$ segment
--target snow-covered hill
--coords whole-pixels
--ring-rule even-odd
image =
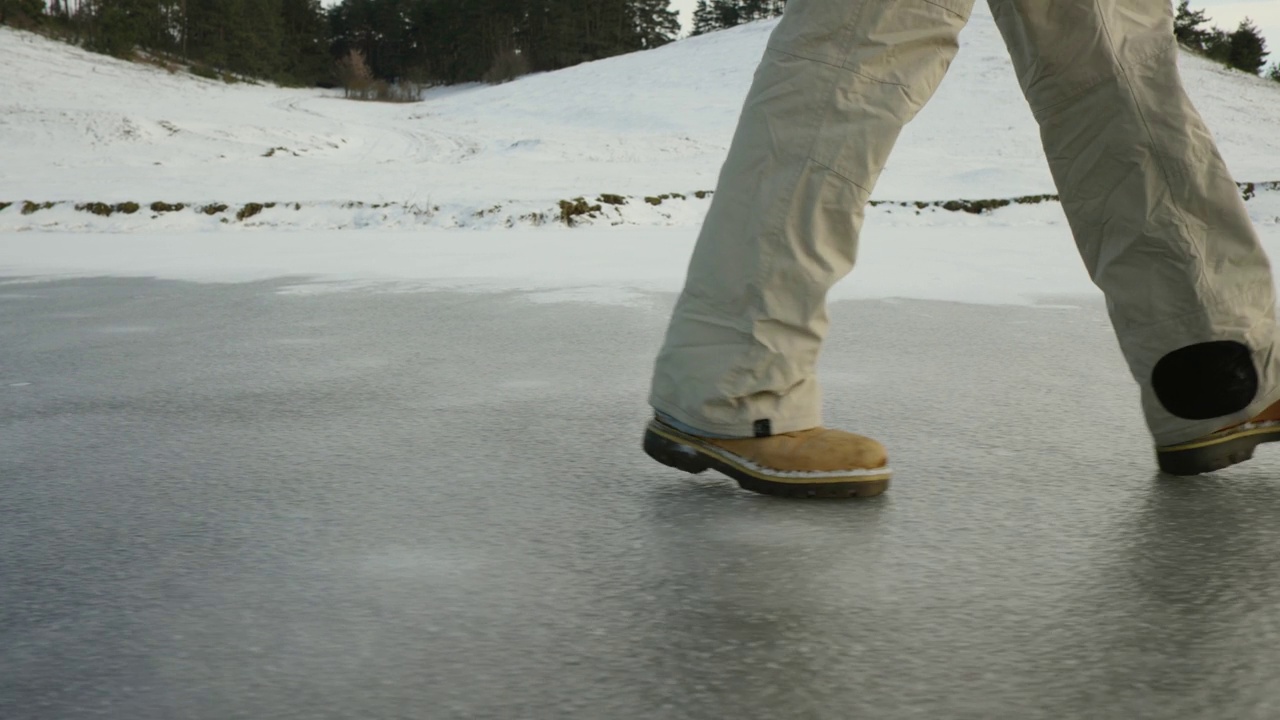
[[[171,229],[257,225],[312,227],[500,226],[558,220],[560,200],[584,197],[594,204],[603,192],[632,197],[625,207],[602,206],[602,222],[689,225],[699,222],[707,204],[690,193],[712,189],[745,93],[773,22],[688,39],[663,48],[528,77],[502,86],[436,89],[421,103],[398,105],[350,102],[331,92],[222,83],[84,52],[28,33],[0,27],[0,31],[0,202],[15,203],[0,213],[0,229],[122,229],[159,224]],[[876,193],[880,199],[917,200],[1006,197],[1053,192],[1035,129],[990,16],[978,12],[962,38],[962,52],[934,102],[908,128]],[[1239,180],[1280,180],[1280,84],[1244,76],[1190,55],[1183,57],[1185,79]],[[140,203],[141,211],[104,218],[74,208],[87,203]],[[181,213],[147,212],[157,200],[188,205]],[[24,215],[22,201],[62,203]],[[262,211],[238,221],[235,216],[249,203],[263,203]],[[644,197],[683,194],[653,206]],[[212,205],[209,215],[192,209]]]

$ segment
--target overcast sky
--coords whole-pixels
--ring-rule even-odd
[[[1203,9],[1211,19],[1211,24],[1228,31],[1234,30],[1240,21],[1247,17],[1251,18],[1259,28],[1266,39],[1268,48],[1272,54],[1268,59],[1271,63],[1280,59],[1280,0],[1254,0],[1243,2],[1227,0],[1193,0],[1192,7]]]

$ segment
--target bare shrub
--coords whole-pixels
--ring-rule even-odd
[[[382,81],[375,82],[373,86],[373,98],[367,98],[383,102],[401,103],[419,102],[424,88],[418,84],[402,80],[393,84]]]
[[[423,88],[415,84],[403,82],[392,83],[382,80],[373,80],[362,87],[348,90],[346,97],[357,100],[393,103],[408,103],[420,101]]]
[[[338,80],[344,89],[346,98],[350,99],[397,103],[419,102],[429,84],[425,79],[425,71],[410,71],[407,76],[392,82],[375,78],[362,53],[354,49],[337,62],[335,72]]]
[[[365,99],[373,83],[373,76],[363,53],[356,49],[351,49],[344,57],[338,60],[335,70],[339,84],[343,87],[347,98]]]

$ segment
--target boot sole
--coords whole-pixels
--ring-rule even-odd
[[[1280,422],[1271,422],[1252,427],[1247,426],[1219,433],[1197,441],[1157,449],[1157,458],[1160,469],[1166,473],[1178,476],[1192,476],[1217,471],[1250,460],[1257,446],[1266,443],[1280,441]]]
[[[784,475],[773,475],[749,464],[746,460],[652,420],[646,430],[643,446],[646,454],[663,464],[691,474],[699,474],[709,469],[715,470],[737,481],[743,489],[766,495],[794,498],[868,498],[882,494],[888,489],[892,471],[887,468],[867,471],[854,471],[856,475],[829,473],[820,478]]]

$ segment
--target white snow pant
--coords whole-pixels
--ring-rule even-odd
[[[759,66],[655,370],[650,401],[657,411],[709,434],[747,437],[821,426],[821,398],[814,368],[829,324],[824,302],[829,288],[852,269],[866,203],[901,129],[931,97],[953,58],[974,0],[791,0]],[[1271,270],[1237,189],[1208,131],[1181,87],[1170,0],[989,0],[1041,132],[1044,148],[1081,255],[1096,284],[1104,291],[1121,348],[1140,387],[1148,424],[1158,445],[1186,441],[1254,416],[1280,396]]]

